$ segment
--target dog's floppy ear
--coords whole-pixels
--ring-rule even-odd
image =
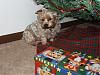
[[[58,16],[58,13],[57,12],[53,12],[52,11],[53,15]]]
[[[59,15],[57,12],[52,12],[55,18],[58,19],[59,19],[60,16]]]
[[[41,8],[40,10],[39,10],[34,14],[37,14],[43,11]]]

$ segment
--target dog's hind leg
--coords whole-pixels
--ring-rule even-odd
[[[36,45],[36,41],[34,40],[36,40],[34,35],[35,34],[30,31],[32,30],[28,30],[28,29],[24,31],[23,34],[23,39],[24,39],[26,43],[33,45]]]

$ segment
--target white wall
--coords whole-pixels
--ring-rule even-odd
[[[41,8],[41,6],[37,6],[34,2],[33,4],[33,0],[0,0],[0,36],[3,35],[11,34],[14,33],[19,32],[24,30],[26,26],[27,25],[31,24],[36,18],[36,15],[34,15],[35,11],[36,11]]]
[[[34,0],[0,0],[0,36],[5,35],[6,35],[14,33],[23,31],[26,27],[26,26],[30,24],[35,20],[36,20],[36,16],[35,13],[37,10],[42,8],[43,7],[39,5],[38,7],[36,4],[32,1]],[[62,21],[60,22],[64,22],[74,20],[71,18],[67,18],[66,20],[66,18]]]

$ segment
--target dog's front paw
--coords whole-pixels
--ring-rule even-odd
[[[47,39],[45,38],[43,38],[41,39],[42,45],[46,45],[47,43]]]
[[[51,38],[50,41],[53,42],[54,40],[55,39]]]
[[[44,42],[43,40],[42,45],[46,45],[47,42]]]

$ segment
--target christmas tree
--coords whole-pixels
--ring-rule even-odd
[[[94,20],[98,20],[99,22],[100,18],[100,0],[33,0],[38,4],[43,4],[45,8],[47,8],[49,10],[53,10],[59,13],[61,18],[62,18],[66,16],[68,16],[80,19],[91,20],[91,21]]]

